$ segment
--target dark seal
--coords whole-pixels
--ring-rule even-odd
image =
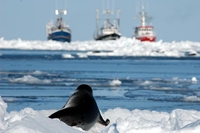
[[[107,126],[110,122],[110,120],[108,118],[105,122],[101,115],[98,108],[97,104],[93,96],[92,88],[89,86],[85,84],[83,84],[79,86],[78,87],[68,100],[64,107],[58,111],[49,116],[49,118],[57,118],[64,122],[65,123],[70,126],[76,126],[81,128],[84,130],[88,130],[97,122],[101,123],[103,125]]]

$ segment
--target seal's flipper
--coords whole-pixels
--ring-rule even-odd
[[[76,111],[78,113],[79,110],[75,109],[77,108],[72,107],[68,108],[59,110],[56,112],[50,115],[49,118],[61,118],[67,116],[65,115],[71,116],[69,115],[73,116],[74,112],[76,115]]]
[[[107,118],[105,122],[101,115],[100,113],[99,116],[98,122],[105,126],[107,126],[110,122],[109,118],[108,120]]]

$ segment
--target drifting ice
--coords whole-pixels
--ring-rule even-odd
[[[21,78],[11,79],[10,82],[24,83],[29,84],[47,84],[51,83],[51,81],[46,79],[45,80],[41,80],[30,75],[26,75],[28,76],[25,76]]]
[[[197,81],[196,77],[192,77],[191,81],[192,79],[192,82],[197,82],[198,80]]]
[[[116,79],[114,80],[113,80],[109,82],[110,86],[120,86],[122,83],[120,80]]]

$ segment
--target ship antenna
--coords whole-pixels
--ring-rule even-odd
[[[99,10],[97,8],[96,13],[96,37],[98,37],[98,31],[99,19]]]
[[[117,18],[118,22],[118,28],[120,31],[120,12],[122,11],[118,10]]]
[[[67,0],[65,0],[65,9],[67,9]]]
[[[57,0],[55,0],[55,11],[57,9],[58,5]]]
[[[102,14],[104,14],[104,0],[102,0]]]
[[[112,10],[114,15],[115,4],[115,0],[113,0],[113,9]]]
[[[56,8],[55,13],[56,15],[60,15],[61,18],[63,16],[61,15],[66,15],[67,13],[66,7],[67,5],[67,0],[65,0],[64,7],[64,9],[58,9],[58,5],[57,0],[55,4],[56,4]]]

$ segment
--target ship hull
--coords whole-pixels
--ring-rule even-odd
[[[112,34],[99,36],[96,38],[94,39],[97,40],[116,40],[120,38],[121,36],[115,33]]]
[[[139,38],[135,38],[137,39],[143,42],[143,41],[154,42],[156,41],[156,37],[137,37]]]
[[[48,40],[51,40],[63,42],[71,42],[71,33],[64,31],[63,31],[59,30],[61,31],[56,31],[48,35]]]

